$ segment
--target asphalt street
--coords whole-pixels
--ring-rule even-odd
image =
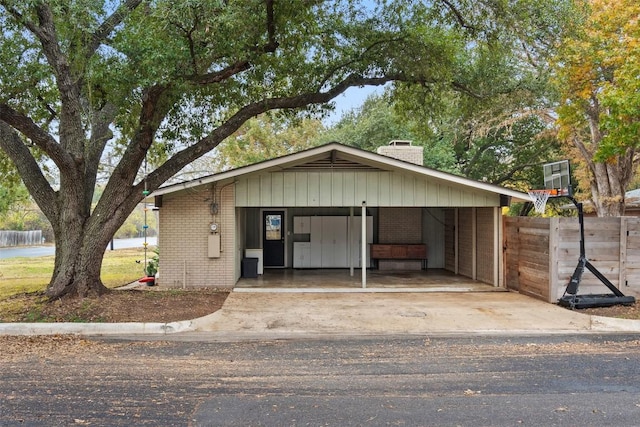
[[[537,337],[412,337],[315,340],[286,340],[230,342],[90,340],[66,337],[0,337],[3,355],[0,364],[0,426],[135,425],[194,426],[365,426],[395,425],[414,426],[637,426],[640,415],[640,342],[637,335],[600,335],[593,334]]]

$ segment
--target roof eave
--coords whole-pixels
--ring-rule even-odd
[[[227,171],[201,178],[160,188],[154,191],[150,196],[157,196],[171,193],[202,185],[234,178],[242,175],[254,173],[275,168],[282,168],[290,164],[294,164],[314,156],[337,150],[350,155],[365,159],[371,162],[413,172],[422,175],[461,185],[475,188],[497,194],[501,194],[509,197],[514,201],[531,201],[527,194],[495,185],[481,182],[396,159],[334,142],[277,158]]]

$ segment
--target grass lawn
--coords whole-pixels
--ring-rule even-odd
[[[44,256],[42,257],[24,258],[20,257],[16,258],[0,259],[0,301],[13,295],[43,291],[50,280],[53,271],[54,261],[54,256]],[[135,281],[143,276],[144,251],[139,248],[130,248],[132,249],[107,250],[103,261],[101,277],[104,284],[110,288],[117,287]],[[148,251],[148,257],[153,255],[153,251]],[[136,264],[138,260],[142,262]]]

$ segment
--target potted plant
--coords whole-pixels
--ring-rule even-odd
[[[155,285],[155,277],[158,271],[159,258],[159,254],[156,248],[155,254],[148,262],[145,268],[145,272],[146,278],[152,280],[146,280],[147,286],[151,286]]]

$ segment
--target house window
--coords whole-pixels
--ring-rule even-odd
[[[282,240],[281,219],[281,215],[266,215],[265,225],[266,229],[265,235],[267,240]]]

